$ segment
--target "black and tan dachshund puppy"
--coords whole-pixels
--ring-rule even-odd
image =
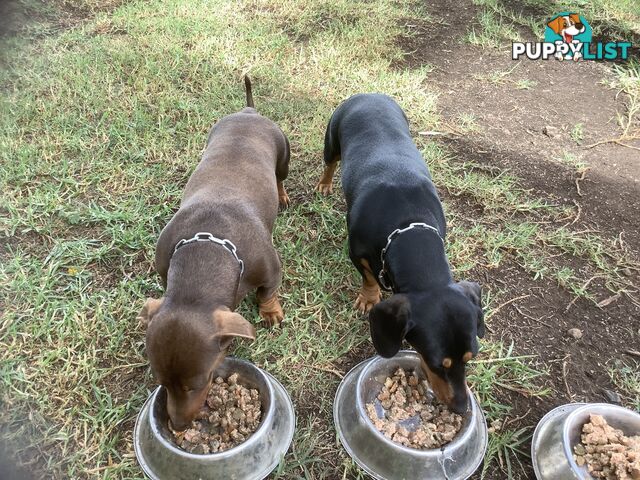
[[[469,408],[464,365],[479,352],[477,337],[485,335],[480,286],[476,283],[453,280],[444,245],[446,230],[443,209],[425,162],[412,140],[407,119],[402,109],[391,97],[379,94],[357,94],[345,101],[333,114],[326,131],[324,153],[325,169],[316,189],[328,195],[332,190],[332,180],[337,164],[341,161],[342,185],[346,198],[350,258],[362,276],[363,282],[355,306],[363,312],[369,311],[370,330],[375,350],[385,358],[397,354],[405,338],[422,357],[422,366],[438,398],[456,412],[464,412]],[[391,290],[394,295],[381,302],[380,287]]]

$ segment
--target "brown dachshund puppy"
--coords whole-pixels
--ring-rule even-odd
[[[216,368],[220,364],[233,337],[256,339],[254,327],[234,310],[250,290],[256,289],[260,315],[270,325],[279,323],[284,317],[277,295],[282,276],[280,259],[272,244],[272,231],[279,203],[287,206],[289,200],[282,183],[287,176],[290,152],[288,139],[274,122],[258,114],[254,108],[250,80],[245,76],[247,107],[240,112],[225,117],[212,127],[202,159],[189,180],[179,209],[161,233],[157,244],[155,264],[166,290],[162,299],[148,299],[140,314],[140,320],[147,325],[146,349],[154,376],[167,390],[167,409],[173,428],[180,430],[186,428],[203,405]]]

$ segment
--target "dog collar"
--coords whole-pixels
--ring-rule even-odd
[[[385,259],[386,253],[393,240],[403,233],[416,228],[421,228],[436,233],[444,246],[444,241],[437,228],[428,224],[420,222],[415,222],[402,229],[398,228],[389,234],[386,245],[382,250],[380,256],[382,267],[378,275],[378,280],[383,289],[389,291],[393,289],[386,269],[386,263]]]
[[[196,242],[210,242],[222,246],[232,254],[241,267],[240,276],[242,276],[244,272],[244,263],[242,259],[240,259],[237,253],[237,248],[234,243],[227,239],[221,239],[208,232],[200,232],[195,234],[195,236],[189,239],[181,239],[175,246],[172,256],[183,246]]]

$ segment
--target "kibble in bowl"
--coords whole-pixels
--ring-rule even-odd
[[[640,414],[632,410],[617,405],[602,403],[588,403],[573,409],[561,423],[561,445],[568,468],[575,477],[583,479],[640,480]]]
[[[222,452],[238,445],[245,441],[259,426],[262,415],[262,408],[259,390],[244,385],[240,382],[238,374],[234,373],[226,379],[219,377],[215,378],[207,396],[205,404],[189,428],[183,431],[175,431],[170,428],[173,442],[180,448],[190,453],[203,454]]]
[[[594,478],[610,480],[640,480],[640,435],[626,436],[621,430],[611,427],[602,415],[590,414],[588,422],[582,426],[581,441],[574,448],[573,458],[579,467],[586,466],[588,473]]]
[[[229,408],[225,411],[236,423],[235,428],[245,439],[233,434],[233,428],[229,432],[229,445],[220,444],[217,451],[212,451],[211,438],[220,433],[209,433],[209,454],[199,454],[194,452],[206,450],[202,442],[198,442],[192,435],[201,435],[202,427],[215,428],[207,415],[207,424],[202,424],[203,418],[195,419],[202,423],[199,431],[196,426],[187,436],[186,431],[180,443],[187,439],[190,444],[183,444],[186,450],[176,445],[174,433],[170,430],[167,409],[167,390],[160,386],[152,392],[140,411],[134,428],[133,441],[136,458],[146,476],[152,480],[187,478],[210,480],[237,478],[249,480],[263,480],[278,466],[291,444],[295,429],[295,413],[291,399],[280,382],[269,373],[242,359],[226,357],[215,372],[220,378],[216,388],[223,390],[217,398],[221,399],[226,393],[228,402],[212,403],[216,409],[207,404],[207,409],[219,411],[224,406]],[[258,411],[255,395],[257,391],[260,406]],[[254,423],[258,423],[255,431],[251,432]],[[245,419],[238,411],[239,404]],[[253,409],[253,414],[246,414]],[[243,427],[247,433],[242,432]]]
[[[334,420],[338,438],[348,455],[365,471],[374,478],[395,478],[416,479],[428,478],[432,480],[467,479],[473,474],[481,463],[487,447],[488,437],[485,418],[473,393],[468,390],[470,408],[462,415],[460,430],[452,436],[452,440],[439,448],[425,448],[433,441],[442,442],[443,438],[425,438],[425,442],[415,448],[391,439],[378,429],[368,413],[372,410],[367,405],[373,403],[378,420],[384,418],[383,401],[392,399],[379,398],[386,385],[389,390],[399,368],[405,372],[407,386],[418,387],[409,383],[417,383],[424,387],[420,356],[415,351],[400,351],[393,358],[373,357],[356,366],[345,375],[337,390],[334,405]],[[409,424],[410,430],[415,430],[416,420],[414,415],[399,422]],[[428,388],[425,396],[431,400],[432,391]],[[397,417],[387,417],[385,421],[394,421]],[[405,414],[395,413],[403,418]],[[394,406],[387,403],[389,409]]]
[[[421,380],[414,371],[406,371],[402,368],[398,368],[393,374],[385,379],[382,388],[376,397],[370,402],[366,404],[367,415],[375,427],[379,431],[387,438],[399,444],[412,448],[425,450],[439,448],[452,441],[462,427],[463,421],[463,416],[449,411],[446,406],[437,401],[430,391],[426,380]]]

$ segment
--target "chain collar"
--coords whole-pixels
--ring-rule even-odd
[[[185,245],[197,242],[210,242],[222,246],[232,254],[241,267],[240,276],[242,276],[244,272],[244,263],[242,259],[240,259],[237,253],[237,248],[234,243],[227,239],[221,239],[216,237],[212,234],[207,232],[200,232],[195,234],[195,236],[189,239],[181,239],[175,246],[172,256],[177,252],[177,250]]]
[[[399,228],[395,230],[388,235],[386,246],[382,249],[380,257],[382,267],[378,275],[379,282],[383,289],[389,291],[393,289],[388,280],[388,274],[386,268],[386,263],[385,259],[386,253],[393,240],[403,233],[416,228],[422,228],[436,233],[444,246],[444,241],[441,236],[439,231],[436,227],[420,222],[415,222],[402,229]]]

